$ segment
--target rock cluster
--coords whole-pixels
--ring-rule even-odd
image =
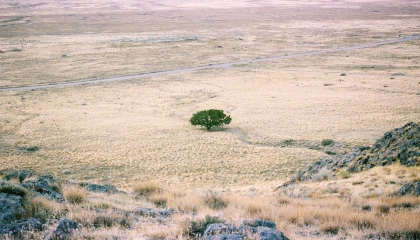
[[[347,154],[334,160],[332,159],[324,159],[311,164],[307,170],[299,173],[281,186],[279,188],[303,181],[311,179],[322,170],[336,171],[338,169],[345,169],[350,172],[357,172],[372,168],[376,166],[381,166],[390,165],[397,162],[406,166],[420,166],[420,123],[410,122],[401,127],[385,133],[383,137],[377,140],[375,144],[371,147],[360,147]]]
[[[247,219],[243,221],[237,229],[233,224],[225,223],[216,223],[208,225],[204,233],[203,239],[210,240],[241,240],[245,239],[266,240],[289,240],[283,233],[276,229],[276,226],[274,222],[266,220]]]
[[[57,179],[50,175],[41,175],[37,176],[28,170],[19,171],[11,170],[4,170],[0,172],[4,179],[0,181],[0,236],[9,236],[18,238],[25,235],[25,232],[32,231],[38,231],[46,229],[45,223],[52,219],[45,221],[45,219],[38,219],[30,216],[30,211],[29,200],[34,197],[38,196],[61,203],[66,200],[60,192],[59,183]],[[59,220],[56,228],[45,237],[45,239],[68,239],[69,234],[73,231],[78,228],[78,224],[68,219],[64,218]],[[90,191],[112,193],[119,192],[114,186],[110,185],[84,184],[83,186]],[[19,180],[11,182],[8,180],[15,180]],[[28,177],[31,177],[29,181]]]

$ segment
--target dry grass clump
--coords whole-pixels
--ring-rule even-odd
[[[63,195],[65,199],[69,202],[73,204],[79,204],[84,202],[86,198],[87,194],[85,190],[85,189],[73,186],[69,186],[64,188],[63,189]]]
[[[127,216],[126,214],[120,212],[120,213],[109,211],[110,212],[105,212],[96,214],[92,222],[91,222],[95,228],[105,227],[106,228],[110,228],[114,226],[118,226],[124,228],[128,228],[131,226],[132,222],[132,218]]]
[[[158,182],[154,181],[145,181],[147,182],[142,182],[134,184],[133,187],[134,193],[138,195],[139,196],[148,197],[153,194],[156,193],[160,193],[164,191],[164,189]]]
[[[199,195],[191,193],[187,193],[187,194],[182,195],[171,198],[168,202],[168,207],[173,208],[180,211],[188,213],[197,212],[198,212],[204,208],[203,199]]]
[[[45,223],[48,219],[54,218],[52,219],[57,219],[64,215],[65,213],[65,207],[61,204],[51,200],[49,200],[43,197],[39,196],[37,196],[30,200],[26,207],[27,215],[26,217],[32,217],[40,219],[40,220]]]

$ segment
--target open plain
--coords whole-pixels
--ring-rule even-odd
[[[213,68],[119,81],[23,91],[0,91],[0,169],[28,169],[70,180],[111,184],[128,191],[138,182],[153,181],[189,192],[209,189],[255,195],[254,188],[261,194],[271,194],[273,189],[315,161],[344,154],[359,146],[370,146],[387,131],[420,120],[420,40],[414,40],[361,49],[236,65],[225,68]],[[20,3],[0,0],[0,89],[36,86],[172,70],[346,47],[397,39],[406,36],[420,35],[420,1],[378,1],[374,0],[342,1],[247,1],[243,0],[197,1],[114,1],[30,0]],[[191,126],[189,120],[193,113],[208,108],[222,109],[233,118],[232,124],[211,131]],[[286,227],[286,233],[293,238],[315,239],[308,229],[303,235],[293,227]],[[333,139],[334,147],[321,146],[322,139]],[[418,216],[412,218],[417,225],[420,221]],[[321,239],[328,235],[316,235]]]

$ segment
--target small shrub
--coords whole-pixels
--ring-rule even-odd
[[[323,139],[321,143],[323,147],[324,146],[328,146],[333,144],[335,142],[331,139]]]
[[[30,152],[34,152],[39,150],[39,147],[37,146],[29,146],[31,147],[27,147],[26,150],[26,151]]]
[[[347,76],[345,75],[347,74],[344,73],[340,74],[340,76]]]
[[[278,201],[279,204],[282,205],[287,205],[291,202],[289,200],[284,198],[280,198]]]
[[[343,170],[338,173],[338,174],[342,179],[346,179],[350,178],[350,173],[347,171]]]
[[[248,214],[253,217],[256,217],[262,214],[263,210],[262,207],[257,204],[249,204],[246,206],[246,210],[247,214]]]
[[[364,205],[363,207],[362,205],[362,209],[361,207],[362,211],[365,211],[370,212],[372,208],[371,207],[370,205]]]
[[[227,207],[228,203],[229,202],[225,200],[221,197],[215,192],[209,191],[204,198],[204,204],[210,208],[214,210],[218,210]]]
[[[152,181],[146,181],[148,182],[144,182],[138,183],[133,186],[134,192],[135,193],[139,196],[149,197],[151,195],[155,193],[159,193],[163,192],[163,188],[156,182]]]
[[[326,154],[331,155],[335,155],[338,153],[330,151],[326,150],[328,151],[325,151]]]
[[[21,151],[28,152],[35,152],[39,150],[39,147],[37,146],[28,146],[26,147],[21,147],[17,148]]]
[[[415,206],[411,203],[409,202],[400,202],[402,203],[393,204],[392,208],[393,207],[394,208],[411,208]]]
[[[351,223],[357,227],[357,229],[362,230],[370,228],[374,228],[375,225],[373,220],[367,218],[361,217],[360,219],[356,219],[351,221]]]
[[[288,140],[284,140],[283,143],[284,146],[290,146],[294,144],[294,140],[292,139],[286,139]]]
[[[69,202],[73,204],[78,204],[83,203],[86,197],[86,193],[84,189],[76,187],[68,187],[63,190],[63,195],[65,199]]]
[[[208,130],[209,130],[213,127],[218,127],[226,124],[230,124],[232,119],[223,112],[223,110],[211,109],[207,110],[205,110],[194,113],[190,120],[190,122],[193,126],[197,126],[198,125],[204,127]]]
[[[327,224],[323,226],[321,226],[321,230],[322,232],[334,235],[337,235],[341,229],[342,231],[343,229],[343,228],[339,226],[332,224]]]
[[[388,214],[390,210],[390,207],[387,205],[379,205],[377,209],[379,213],[384,214]]]
[[[351,183],[353,184],[351,185],[360,185],[364,183],[364,181],[356,181]]]

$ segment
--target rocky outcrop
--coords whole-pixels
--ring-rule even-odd
[[[359,171],[377,166],[391,165],[396,162],[406,166],[420,166],[420,124],[411,122],[400,128],[397,128],[384,134],[382,138],[377,140],[375,144],[370,149],[355,157],[349,166],[349,171]]]
[[[230,240],[248,239],[263,240],[289,240],[283,233],[276,229],[276,226],[274,222],[266,220],[247,219],[243,221],[239,228],[236,228],[233,224],[221,223],[217,223],[208,225],[204,233],[203,239],[210,240],[219,240],[223,239]]]
[[[43,239],[46,240],[64,240],[69,239],[69,238],[73,231],[74,231],[78,228],[78,224],[66,218],[61,218],[63,219],[60,219],[56,228],[49,234]]]
[[[0,181],[0,239],[3,237],[10,237],[19,239],[30,231],[37,231],[44,230],[48,224],[57,222],[56,218],[66,211],[64,211],[57,215],[50,214],[41,209],[31,201],[36,197],[40,197],[61,203],[65,202],[65,198],[62,195],[60,189],[61,184],[75,185],[84,186],[88,191],[107,193],[121,193],[115,186],[109,185],[88,184],[84,183],[80,184],[59,180],[50,175],[37,175],[27,170],[19,171],[7,169],[0,171],[0,175],[4,179]],[[77,223],[65,218],[59,220],[55,229],[47,234],[44,239],[55,239],[59,240],[64,239],[68,239],[72,232],[79,227]],[[124,214],[131,215],[136,214],[152,216],[170,217],[174,212],[174,210],[168,209],[156,209],[138,208],[135,213],[131,212],[124,212]],[[39,210],[43,212],[36,212]]]
[[[64,198],[59,192],[58,186],[55,185],[55,179],[51,176],[39,176],[37,180],[31,180],[23,183],[22,186],[23,187],[30,190],[35,192],[47,198],[48,199],[54,200],[58,202],[65,202]]]
[[[402,196],[407,195],[420,196],[420,181],[416,181],[418,182],[408,183],[407,183],[401,187],[397,193],[397,195]]]
[[[239,232],[237,228],[232,224],[218,223],[215,223],[208,225],[204,233],[204,237],[208,237],[216,235],[222,235],[220,234],[227,235]]]
[[[307,170],[299,173],[288,181],[276,189],[278,189],[302,181],[313,179],[321,171],[327,170],[333,172],[340,168],[352,172],[356,172],[372,168],[376,166],[381,166],[390,165],[397,162],[406,166],[420,166],[420,123],[416,123],[410,122],[400,128],[397,128],[389,132],[385,133],[383,137],[377,140],[375,144],[371,147],[360,147],[345,155],[336,159],[324,159],[311,164]]]

